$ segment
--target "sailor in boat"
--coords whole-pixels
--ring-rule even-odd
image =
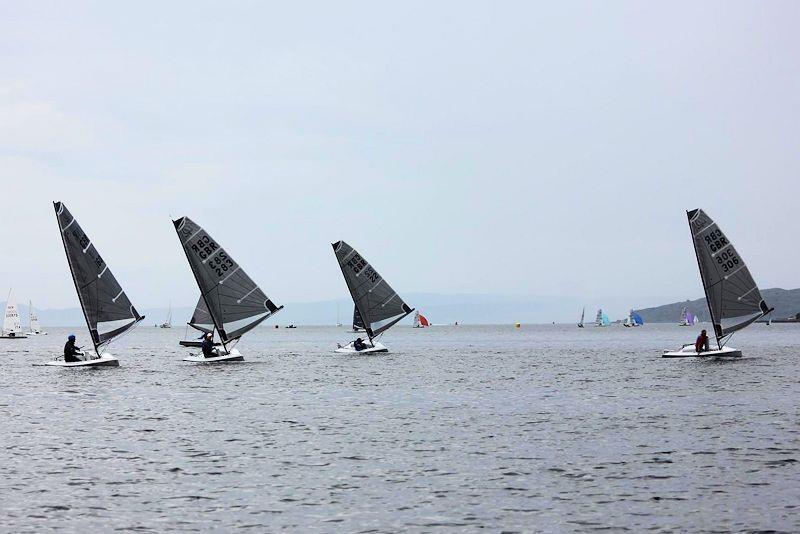
[[[697,337],[695,345],[696,352],[700,353],[701,352],[710,350],[709,343],[709,338],[705,329],[703,329],[698,337]]]
[[[64,361],[69,363],[72,362],[78,362],[83,361],[81,357],[82,354],[78,347],[75,346],[76,337],[74,334],[70,334],[64,348]]]
[[[359,337],[354,341],[353,346],[356,351],[361,351],[367,348],[367,346],[364,342],[362,338]]]
[[[205,336],[202,342],[201,347],[204,358],[209,358],[217,356],[214,352],[213,334],[208,332]]]

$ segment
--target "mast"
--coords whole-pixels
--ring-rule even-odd
[[[58,218],[59,212],[56,208],[57,203],[63,209],[63,204],[59,202],[53,202],[59,231],[66,256],[68,260],[68,264],[73,281],[81,306],[81,308],[95,351],[98,357],[101,355],[98,349],[98,345],[95,341],[95,338],[92,334],[92,328],[88,317],[86,314],[86,309],[77,282],[71,261],[69,261],[70,256],[64,236],[64,231],[62,228]]]

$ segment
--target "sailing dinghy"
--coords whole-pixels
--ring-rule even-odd
[[[640,315],[631,309],[628,317],[623,324],[626,327],[632,327],[643,326],[644,322]]]
[[[773,311],[766,303],[743,260],[729,240],[714,221],[703,210],[698,209],[687,212],[690,228],[696,256],[717,343],[717,349],[698,353],[693,344],[684,345],[681,350],[664,352],[662,357],[667,358],[692,357],[742,357],[742,351],[724,345],[735,332],[744,328]]]
[[[10,290],[7,300],[3,325],[1,338],[6,339],[23,339],[27,337],[23,331],[19,314],[16,302],[13,296],[13,290]]]
[[[419,311],[416,311],[414,317],[413,324],[413,328],[422,328],[429,327],[430,324],[426,317],[420,314]]]
[[[610,321],[607,315],[603,311],[602,309],[599,309],[596,316],[595,327],[605,327],[610,325]]]
[[[171,303],[170,301],[169,306],[167,318],[164,323],[160,324],[160,328],[164,329],[168,329],[172,328],[172,324],[171,322],[172,320]]]
[[[95,351],[97,357],[93,358],[84,351],[83,356],[84,360],[77,362],[66,362],[62,359],[45,363],[44,365],[64,367],[115,367],[119,365],[118,359],[109,353],[105,349],[112,341],[126,333],[145,318],[138,313],[89,238],[83,231],[76,220],[63,203],[55,201],[54,206],[67,260]]]
[[[215,330],[219,333],[222,347],[213,349],[216,356],[207,358],[200,354],[187,357],[182,361],[199,362],[218,362],[243,361],[243,356],[234,346],[243,335],[284,307],[275,305],[223,248],[199,225],[186,216],[173,221],[178,236],[201,293],[201,298]],[[203,332],[209,325],[193,317],[198,322],[192,325]]]
[[[32,301],[29,301],[29,331],[27,335],[47,335],[47,332],[42,332],[38,316],[32,305]]]
[[[365,341],[365,348],[359,351],[355,349],[353,342],[335,349],[336,353],[365,354],[381,352],[389,352],[387,348],[375,338],[414,311],[397,294],[377,271],[354,249],[344,241],[339,241],[332,246],[357,311],[362,319],[369,341]]]
[[[580,328],[584,328],[585,309],[585,306],[582,310],[581,318],[580,321],[577,326]]]
[[[693,326],[697,324],[699,320],[694,314],[685,307],[683,307],[681,314],[681,320],[678,326]]]

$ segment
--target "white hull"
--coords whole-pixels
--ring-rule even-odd
[[[36,331],[38,332],[29,332],[25,334],[27,336],[42,335],[46,335],[49,333],[45,332],[40,332]]]
[[[0,335],[0,339],[24,339],[28,337],[26,334],[20,333],[5,333],[5,332]]]
[[[706,358],[735,358],[742,357],[742,351],[731,347],[723,347],[722,349],[705,351],[697,353],[694,345],[685,345],[682,349],[675,351],[667,351],[662,354],[662,358],[687,358],[691,357]]]
[[[75,362],[66,362],[62,360],[56,360],[37,365],[61,367],[70,367],[68,368],[79,367],[83,368],[90,367],[118,367],[119,363],[118,359],[109,353],[103,352],[99,358]]]
[[[352,342],[345,346],[341,346],[335,350],[335,353],[346,354],[364,354],[388,352],[388,349],[381,343],[377,341],[373,341],[372,345],[368,342],[365,341],[366,348],[360,351],[356,351],[354,347]]]
[[[183,361],[192,362],[210,363],[225,362],[244,361],[244,359],[240,352],[235,348],[233,348],[227,353],[220,349],[214,349],[214,353],[219,355],[213,357],[207,358],[200,354],[193,354],[187,357],[183,358]]]

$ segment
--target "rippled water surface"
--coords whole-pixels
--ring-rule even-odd
[[[120,368],[80,370],[31,366],[61,351],[67,330],[53,328],[48,336],[1,343],[4,365],[0,378],[1,529],[14,532],[59,530],[226,531],[235,529],[350,532],[423,531],[698,531],[800,530],[800,418],[798,414],[800,325],[755,325],[735,336],[732,344],[746,352],[740,361],[661,360],[660,351],[693,340],[697,329],[652,324],[638,329],[524,325],[519,331],[509,327],[436,327],[422,331],[399,326],[382,338],[392,352],[373,356],[334,355],[331,348],[349,336],[342,328],[258,329],[238,345],[247,362],[222,365],[181,363],[186,350],[176,345],[184,330],[141,327],[111,348],[121,361]]]

